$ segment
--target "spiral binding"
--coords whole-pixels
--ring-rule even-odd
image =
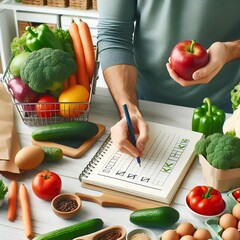
[[[110,134],[105,141],[103,143],[99,149],[87,165],[83,170],[79,176],[79,181],[82,182],[83,180],[83,178],[88,178],[88,177],[96,166],[106,153],[112,144],[112,140]]]

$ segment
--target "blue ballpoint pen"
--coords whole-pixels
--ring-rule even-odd
[[[126,119],[128,125],[128,129],[130,134],[131,140],[133,145],[136,147],[136,141],[134,133],[132,124],[128,109],[126,104],[124,104],[123,107]],[[141,160],[139,156],[137,157],[137,161],[139,165],[140,167],[141,165]]]

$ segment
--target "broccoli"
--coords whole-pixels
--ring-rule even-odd
[[[53,32],[57,38],[58,38],[64,49],[63,50],[67,52],[74,58],[75,58],[75,55],[73,46],[72,39],[70,35],[69,30],[65,30],[61,28],[55,28],[54,27]]]
[[[13,39],[10,45],[11,52],[13,55],[14,56],[18,55],[19,53],[26,52],[31,52],[31,51],[26,44],[26,38],[27,32],[24,32],[20,38],[18,37],[13,38]]]
[[[195,144],[195,154],[199,155],[200,154],[204,156],[206,159],[207,152],[206,154],[206,150],[208,146],[213,139],[217,139],[223,135],[222,133],[215,133],[213,134],[212,134],[208,136],[207,137],[200,140]]]
[[[8,191],[8,187],[6,186],[5,185],[2,180],[1,178],[0,180],[0,199],[4,199],[5,196]]]
[[[202,154],[212,166],[218,169],[227,170],[227,169],[238,168],[240,167],[240,139],[236,137],[230,136],[229,136],[219,133],[215,134],[213,134],[206,138],[201,140],[195,145],[195,149],[196,153]],[[205,155],[201,153],[204,151]]]
[[[20,71],[20,75],[22,79],[30,88],[36,92],[41,93],[45,93],[49,91],[57,99],[64,87],[64,81],[72,74],[76,72],[77,66],[75,60],[66,52],[60,49],[43,48],[39,50],[31,52],[25,63],[21,66]]]

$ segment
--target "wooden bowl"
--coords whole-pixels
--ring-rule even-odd
[[[68,193],[64,193],[56,196],[51,202],[51,206],[54,213],[58,216],[64,219],[67,219],[75,217],[79,212],[81,208],[82,204],[82,202],[80,198],[77,195]],[[70,210],[66,209],[67,208],[61,210],[59,207],[59,204],[64,201],[66,201],[66,205],[71,203],[73,199],[75,202],[76,200],[77,205],[74,209]]]
[[[98,231],[87,235],[78,237],[73,239],[74,240],[98,240],[96,239],[102,238],[108,234],[108,235],[112,232],[118,233],[119,234],[119,238],[118,236],[117,240],[125,240],[126,238],[126,232],[125,228],[119,225],[113,225],[115,226],[111,226]]]

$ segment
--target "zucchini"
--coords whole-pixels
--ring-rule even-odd
[[[61,148],[55,147],[49,147],[43,146],[42,148],[44,152],[44,157],[43,161],[46,162],[59,162],[63,157],[63,152]]]
[[[43,234],[33,238],[33,240],[71,240],[77,237],[85,235],[101,230],[103,227],[103,221],[99,218],[93,218],[95,219],[90,219],[79,223],[62,228],[46,233]]]
[[[97,134],[99,130],[97,124],[88,121],[82,122],[76,121],[72,121],[74,122],[70,122],[58,123],[40,127],[33,130],[32,133],[32,138],[35,140],[39,141],[60,140],[86,140],[92,137]]]

